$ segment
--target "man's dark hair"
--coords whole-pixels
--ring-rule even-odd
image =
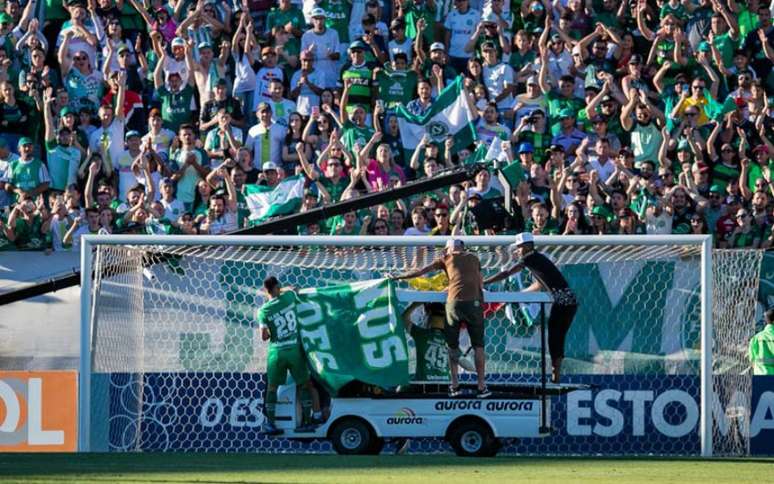
[[[770,308],[772,309],[768,309],[765,313],[765,319],[767,324],[774,324],[774,308]]]
[[[267,292],[271,292],[272,291],[278,286],[279,286],[279,282],[277,278],[274,276],[270,276],[263,280],[263,285]]]
[[[186,130],[190,130],[195,132],[195,129],[193,125],[188,123],[184,123],[179,126],[178,132],[181,132]]]
[[[94,207],[89,207],[85,209],[85,213],[88,214],[94,213],[99,214],[100,210],[98,208]]]

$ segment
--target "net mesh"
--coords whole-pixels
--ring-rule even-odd
[[[760,280],[760,268],[764,251],[740,250],[715,251],[713,258],[713,276],[714,292],[713,307],[714,329],[713,366],[713,385],[714,389],[713,414],[715,424],[713,428],[713,445],[715,455],[750,455],[750,442],[749,438],[752,388],[752,373],[748,356],[748,344],[755,331],[755,308]]]
[[[260,429],[267,348],[253,327],[256,310],[264,301],[260,290],[263,278],[275,274],[284,285],[308,288],[372,279],[425,264],[438,256],[442,247],[353,246],[169,246],[157,245],[97,246],[92,353],[93,369],[91,447],[112,450],[318,452],[331,450],[327,441],[304,443],[261,436]],[[633,245],[605,246],[590,243],[586,245],[542,245],[538,248],[558,264],[581,303],[566,343],[565,381],[596,384],[611,390],[588,390],[555,402],[552,414],[555,435],[547,439],[527,439],[506,445],[504,452],[528,454],[694,454],[699,452],[698,428],[700,304],[700,245]],[[539,306],[522,304],[493,307],[486,321],[487,374],[490,380],[536,384],[540,375]],[[747,256],[730,254],[715,274],[716,292],[746,306],[741,297],[748,289],[739,277],[739,287],[728,285],[725,275],[756,263]],[[491,274],[514,261],[506,246],[468,246],[480,259],[485,273]],[[440,439],[413,440],[412,451],[439,452],[450,450]],[[513,291],[532,283],[527,272],[490,289]],[[746,333],[729,328],[723,334],[737,345],[730,353],[738,357]],[[724,445],[728,453],[743,453],[745,441],[737,439]],[[723,383],[722,392],[743,381],[742,377]],[[718,324],[738,325],[739,319],[720,319]],[[740,392],[749,400],[750,387],[742,385]],[[637,421],[648,420],[645,430],[640,430]],[[611,417],[605,405],[622,418]],[[727,364],[726,369],[732,373],[739,368]]]

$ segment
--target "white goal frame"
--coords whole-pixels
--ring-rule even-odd
[[[93,249],[98,245],[156,245],[179,246],[189,245],[225,246],[271,246],[294,245],[347,247],[358,246],[393,246],[398,247],[443,246],[450,237],[421,236],[417,237],[387,236],[285,236],[263,235],[259,236],[137,235],[86,235],[81,238],[81,319],[78,401],[79,414],[78,449],[82,453],[90,450],[90,417],[92,317],[95,302],[92,297],[93,287]],[[713,456],[713,428],[712,405],[714,394],[712,376],[712,350],[714,342],[713,334],[712,239],[710,235],[607,235],[603,236],[535,236],[536,246],[546,245],[561,246],[593,245],[608,246],[641,245],[701,246],[700,303],[701,337],[700,378],[700,421],[699,425],[701,456],[709,457]],[[513,236],[466,236],[457,238],[472,246],[506,246],[514,242]]]

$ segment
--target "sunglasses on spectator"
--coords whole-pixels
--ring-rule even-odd
[[[702,222],[702,220],[698,218],[692,218],[691,221],[692,224],[697,224]]]
[[[86,60],[88,58],[85,56],[75,56],[72,58],[76,61],[82,60]]]
[[[742,219],[750,215],[748,214],[750,213],[740,213],[736,215],[737,220],[738,219]]]
[[[448,216],[448,213],[446,212],[440,212],[438,213],[434,213],[435,217],[444,217]]]
[[[379,226],[375,226],[374,229],[376,231],[380,231],[382,230],[387,231],[388,229],[388,227],[384,225],[377,225]]]

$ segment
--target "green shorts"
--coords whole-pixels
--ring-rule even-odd
[[[286,383],[287,376],[287,372],[290,372],[296,384],[301,384],[307,382],[310,376],[305,357],[301,345],[293,345],[278,348],[274,347],[269,347],[267,358],[267,383],[271,386],[278,386]]]
[[[447,345],[450,349],[459,349],[459,336],[461,322],[466,324],[472,347],[484,347],[484,329],[483,304],[479,301],[455,301],[446,303],[446,319],[445,334]]]

